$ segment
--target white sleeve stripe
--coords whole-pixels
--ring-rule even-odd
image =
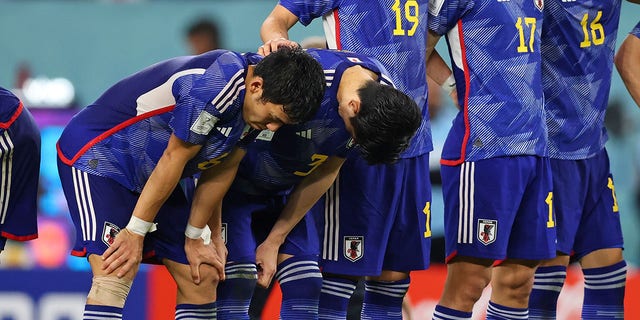
[[[2,204],[1,213],[0,224],[4,224],[9,204],[11,188],[12,170],[12,162],[13,156],[14,146],[9,135],[8,131],[4,131],[3,135],[0,138],[1,149],[2,155],[2,173],[0,188],[0,203]]]
[[[245,70],[238,70],[238,72],[232,76],[229,81],[221,91],[212,101],[212,105],[216,107],[222,114],[230,104],[229,100],[235,100],[235,96],[240,89],[244,88],[244,79],[242,76]]]

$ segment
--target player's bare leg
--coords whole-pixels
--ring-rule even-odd
[[[447,308],[456,310],[467,313],[471,313],[474,305],[480,298],[485,287],[490,283],[492,275],[491,270],[493,260],[472,258],[468,257],[457,257],[447,264],[447,275],[444,289],[439,302],[439,305]]]
[[[134,278],[137,273],[139,267],[139,263],[136,264],[126,273],[121,277],[116,276],[120,268],[108,274],[103,269],[103,261],[100,255],[90,254],[88,258],[93,274],[92,286],[88,295],[83,318],[88,319],[103,318],[108,316],[114,319],[122,316],[122,308],[123,308]]]
[[[189,265],[176,262],[164,258],[163,262],[174,279],[177,285],[176,310],[176,314],[175,319],[182,319],[189,314],[196,314],[204,318],[212,319],[216,319],[216,290],[219,280],[219,275],[217,270],[212,266],[204,264],[200,265],[200,283],[196,284],[193,282]]]

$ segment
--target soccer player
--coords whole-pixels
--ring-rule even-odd
[[[218,286],[218,319],[249,319],[247,312],[257,276],[255,261],[255,250],[258,243],[262,242],[281,213],[297,220],[294,228],[283,238],[280,246],[270,248],[278,255],[277,276],[283,295],[280,319],[317,319],[318,301],[323,280],[318,267],[318,239],[314,220],[309,215],[303,216],[331,185],[350,150],[355,149],[371,164],[393,162],[408,144],[421,122],[421,111],[412,99],[392,86],[384,68],[377,60],[364,55],[343,51],[310,49],[309,53],[323,65],[327,82],[327,89],[320,109],[312,120],[302,124],[284,126],[276,132],[264,132],[247,149],[247,154],[241,163],[235,180],[223,203],[223,222],[229,254],[226,270],[227,279]],[[263,262],[263,269],[276,268],[275,264],[267,267]]]
[[[430,2],[429,19],[430,38],[428,55],[441,36],[446,34],[460,108],[442,150],[441,169],[445,210],[445,238],[447,274],[444,290],[434,313],[434,319],[470,319],[474,305],[491,280],[493,288],[486,319],[525,319],[528,315],[527,305],[535,269],[540,260],[555,256],[555,222],[551,213],[551,175],[547,153],[546,129],[541,79],[540,30],[543,18],[543,2],[522,0],[483,2],[456,0]]]
[[[37,199],[40,162],[40,132],[31,114],[19,99],[10,91],[0,87],[0,160],[2,168],[0,176],[0,253],[4,249],[7,239],[19,241],[25,241],[37,238]]]
[[[640,58],[640,22],[639,22],[622,43],[615,57],[615,65],[622,78],[625,85],[637,105],[640,106],[640,65],[638,62]]]
[[[582,315],[582,319],[623,318],[626,266],[622,253],[623,239],[613,180],[605,144],[607,137],[604,121],[609,95],[613,67],[614,53],[621,7],[621,1],[585,2],[566,2],[558,0],[547,0],[545,4],[545,24],[542,30],[542,73],[549,141],[549,153],[553,178],[553,200],[557,233],[557,257],[543,262],[536,271],[534,285],[530,300],[530,317],[536,319],[555,319],[557,300],[566,276],[566,269],[571,256],[581,264],[585,281]],[[592,236],[595,229],[599,230],[599,237]]]
[[[176,319],[192,319],[194,315],[215,319],[215,287],[219,278],[224,278],[225,249],[221,239],[220,212],[215,211],[232,181],[244,151],[240,147],[250,137],[242,137],[250,128],[276,130],[284,124],[302,122],[311,118],[319,106],[324,90],[324,76],[320,64],[301,49],[283,48],[265,59],[254,53],[241,54],[224,50],[214,50],[198,56],[179,57],[155,64],[120,81],[110,88],[95,102],[78,113],[65,128],[58,143],[59,172],[77,234],[74,255],[88,256],[94,276],[85,309],[85,319],[111,317],[119,318],[132,281],[142,258],[152,256],[167,267],[178,286]],[[199,181],[190,204],[178,182],[199,172]],[[202,239],[206,224],[213,230],[210,238]],[[204,240],[210,240],[213,245],[206,245]]]
[[[429,263],[430,233],[429,227],[431,195],[429,175],[429,152],[432,148],[426,99],[427,91],[425,60],[428,0],[338,1],[315,1],[281,0],[261,26],[261,37],[265,44],[259,52],[269,53],[288,39],[288,29],[298,22],[307,25],[315,18],[323,17],[328,48],[346,50],[374,56],[385,66],[395,86],[412,98],[422,110],[423,122],[405,152],[401,154],[396,164],[369,166],[364,158],[353,152],[349,154],[334,185],[311,211],[319,219],[322,245],[320,262],[323,272],[323,285],[319,308],[320,318],[345,318],[349,299],[360,277],[367,276],[362,318],[400,319],[403,298],[408,288],[410,271],[426,269]],[[280,229],[284,224],[276,223],[269,236],[259,248],[256,258],[259,265],[274,262],[277,250],[264,250],[279,246],[287,228]],[[271,269],[264,269],[257,282],[263,285],[271,280]]]

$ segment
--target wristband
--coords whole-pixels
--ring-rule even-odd
[[[126,227],[126,229],[128,229],[132,232],[139,235],[144,237],[148,232],[153,231],[154,223],[145,221],[132,215],[130,220]]]
[[[188,224],[185,230],[185,236],[193,240],[200,239],[205,229],[206,228],[199,228],[195,227],[190,224]]]
[[[454,77],[452,73],[444,82],[441,86],[444,91],[448,94],[450,95],[452,91],[456,88],[456,82]]]

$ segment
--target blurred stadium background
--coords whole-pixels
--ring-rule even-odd
[[[91,276],[85,259],[69,256],[73,240],[73,229],[57,174],[55,142],[67,121],[83,106],[93,101],[109,86],[124,77],[155,62],[176,56],[190,54],[185,31],[191,23],[203,18],[210,19],[219,25],[222,48],[239,51],[253,51],[260,45],[259,30],[261,23],[278,1],[255,0],[107,1],[0,0],[0,86],[17,91],[34,115],[42,131],[42,149],[39,212],[39,239],[26,243],[9,242],[0,259],[0,320],[63,320],[80,319]],[[640,300],[640,179],[640,114],[623,85],[618,74],[614,71],[607,122],[610,138],[608,146],[625,235],[626,247],[624,253],[631,266],[627,291],[627,318],[640,319],[640,307],[629,302]],[[144,266],[135,283],[125,310],[125,319],[173,319],[175,288],[163,268]],[[410,295],[413,304],[412,319],[429,319],[443,284],[445,272],[444,266],[435,264],[429,271],[414,274]],[[572,269],[560,303],[559,319],[578,319],[582,292],[580,272]],[[640,18],[640,6],[624,2],[617,40],[618,46]],[[455,111],[450,102],[443,99],[446,108],[434,121],[434,144],[441,145]],[[296,26],[290,31],[290,38],[297,41],[323,34],[321,23],[317,20],[308,27]],[[277,289],[264,314],[264,319],[277,319]],[[443,212],[437,186],[434,190],[433,212]],[[434,215],[434,236],[442,232],[442,219]],[[593,230],[593,236],[597,237],[600,230]]]

